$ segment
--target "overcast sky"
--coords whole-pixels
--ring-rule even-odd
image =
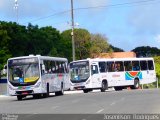
[[[160,0],[74,0],[74,13],[75,25],[80,24],[75,28],[82,28],[86,29],[91,33],[99,33],[105,35],[109,39],[109,43],[126,51],[129,51],[139,46],[147,46],[156,47],[160,48]],[[28,25],[29,22],[34,25],[38,25],[39,27],[50,26],[57,28],[61,32],[67,29],[70,29],[71,17],[70,9],[71,7],[71,0],[18,0],[18,23],[22,25]],[[0,21],[17,21],[16,8],[14,10],[15,0],[0,0]],[[89,8],[87,9],[77,9],[79,8]]]

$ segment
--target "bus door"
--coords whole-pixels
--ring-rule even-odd
[[[92,87],[95,88],[102,86],[101,85],[100,75],[99,72],[98,68],[98,64],[92,64],[91,67],[91,75]]]
[[[142,74],[142,78],[140,78],[144,80],[143,81],[142,83],[144,84],[149,82],[147,81],[151,81],[149,80],[154,79],[150,77],[155,74],[153,72],[154,68],[153,61],[151,60],[147,61],[143,60],[141,62],[140,60],[140,65]]]

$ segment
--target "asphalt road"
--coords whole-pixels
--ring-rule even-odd
[[[130,90],[102,92],[81,93],[81,92],[76,93],[70,92],[69,93],[62,96],[56,96],[52,95],[48,98],[38,99],[34,99],[31,97],[26,98],[22,101],[17,101],[16,97],[0,97],[0,113],[27,114],[102,114],[107,114],[114,113],[119,114],[123,113],[127,114],[132,113],[132,114],[136,113],[140,114],[147,113],[153,114],[156,113],[160,113],[160,89],[151,89],[149,90]]]

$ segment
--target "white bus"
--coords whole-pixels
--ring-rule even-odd
[[[70,87],[69,75],[68,70],[68,61],[66,58],[52,57],[36,55],[37,56],[31,55],[28,56],[18,57],[8,59],[7,65],[8,65],[7,79],[8,87],[8,91],[9,95],[13,96],[17,96],[17,99],[20,100],[28,95],[34,95],[32,96],[36,98],[39,97],[48,97],[50,92],[55,92],[55,95],[63,95],[64,90],[68,90]]]
[[[84,93],[86,93],[93,90],[94,89],[99,89],[103,92],[110,87],[114,87],[116,91],[117,90],[121,90],[125,87],[129,86],[134,89],[139,88],[140,84],[144,84],[151,83],[156,81],[156,77],[154,61],[153,58],[119,58],[107,59],[97,58],[93,59],[87,58],[89,59],[75,61],[70,63],[70,71],[71,89],[80,89],[84,91]]]

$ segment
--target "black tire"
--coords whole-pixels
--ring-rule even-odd
[[[47,90],[46,97],[49,97],[49,83],[47,83]]]
[[[139,80],[137,79],[134,80],[134,85],[130,88],[134,89],[138,89],[140,86]]]
[[[41,94],[34,94],[33,97],[35,99],[40,99],[41,98]]]
[[[59,95],[64,95],[64,92],[63,83],[61,83],[61,91],[59,91]]]
[[[101,93],[102,92],[106,92],[104,91],[108,89],[108,83],[106,81],[102,81]]]
[[[87,89],[83,89],[84,94],[85,93],[88,93],[90,91]]]
[[[59,92],[60,91],[56,92],[55,91],[55,96],[59,96],[60,95]]]
[[[121,87],[114,87],[115,91],[120,91],[124,88]]]
[[[22,95],[18,95],[17,98],[18,101],[21,101],[23,97]]]
[[[61,91],[55,92],[55,95],[57,96],[61,95],[64,95],[64,92],[63,83],[61,83]]]
[[[134,82],[134,88],[137,89],[140,87],[140,84],[138,79],[135,79]]]
[[[89,92],[92,92],[93,90],[94,89],[89,89]]]
[[[47,93],[43,93],[42,96],[43,98],[47,98]]]

